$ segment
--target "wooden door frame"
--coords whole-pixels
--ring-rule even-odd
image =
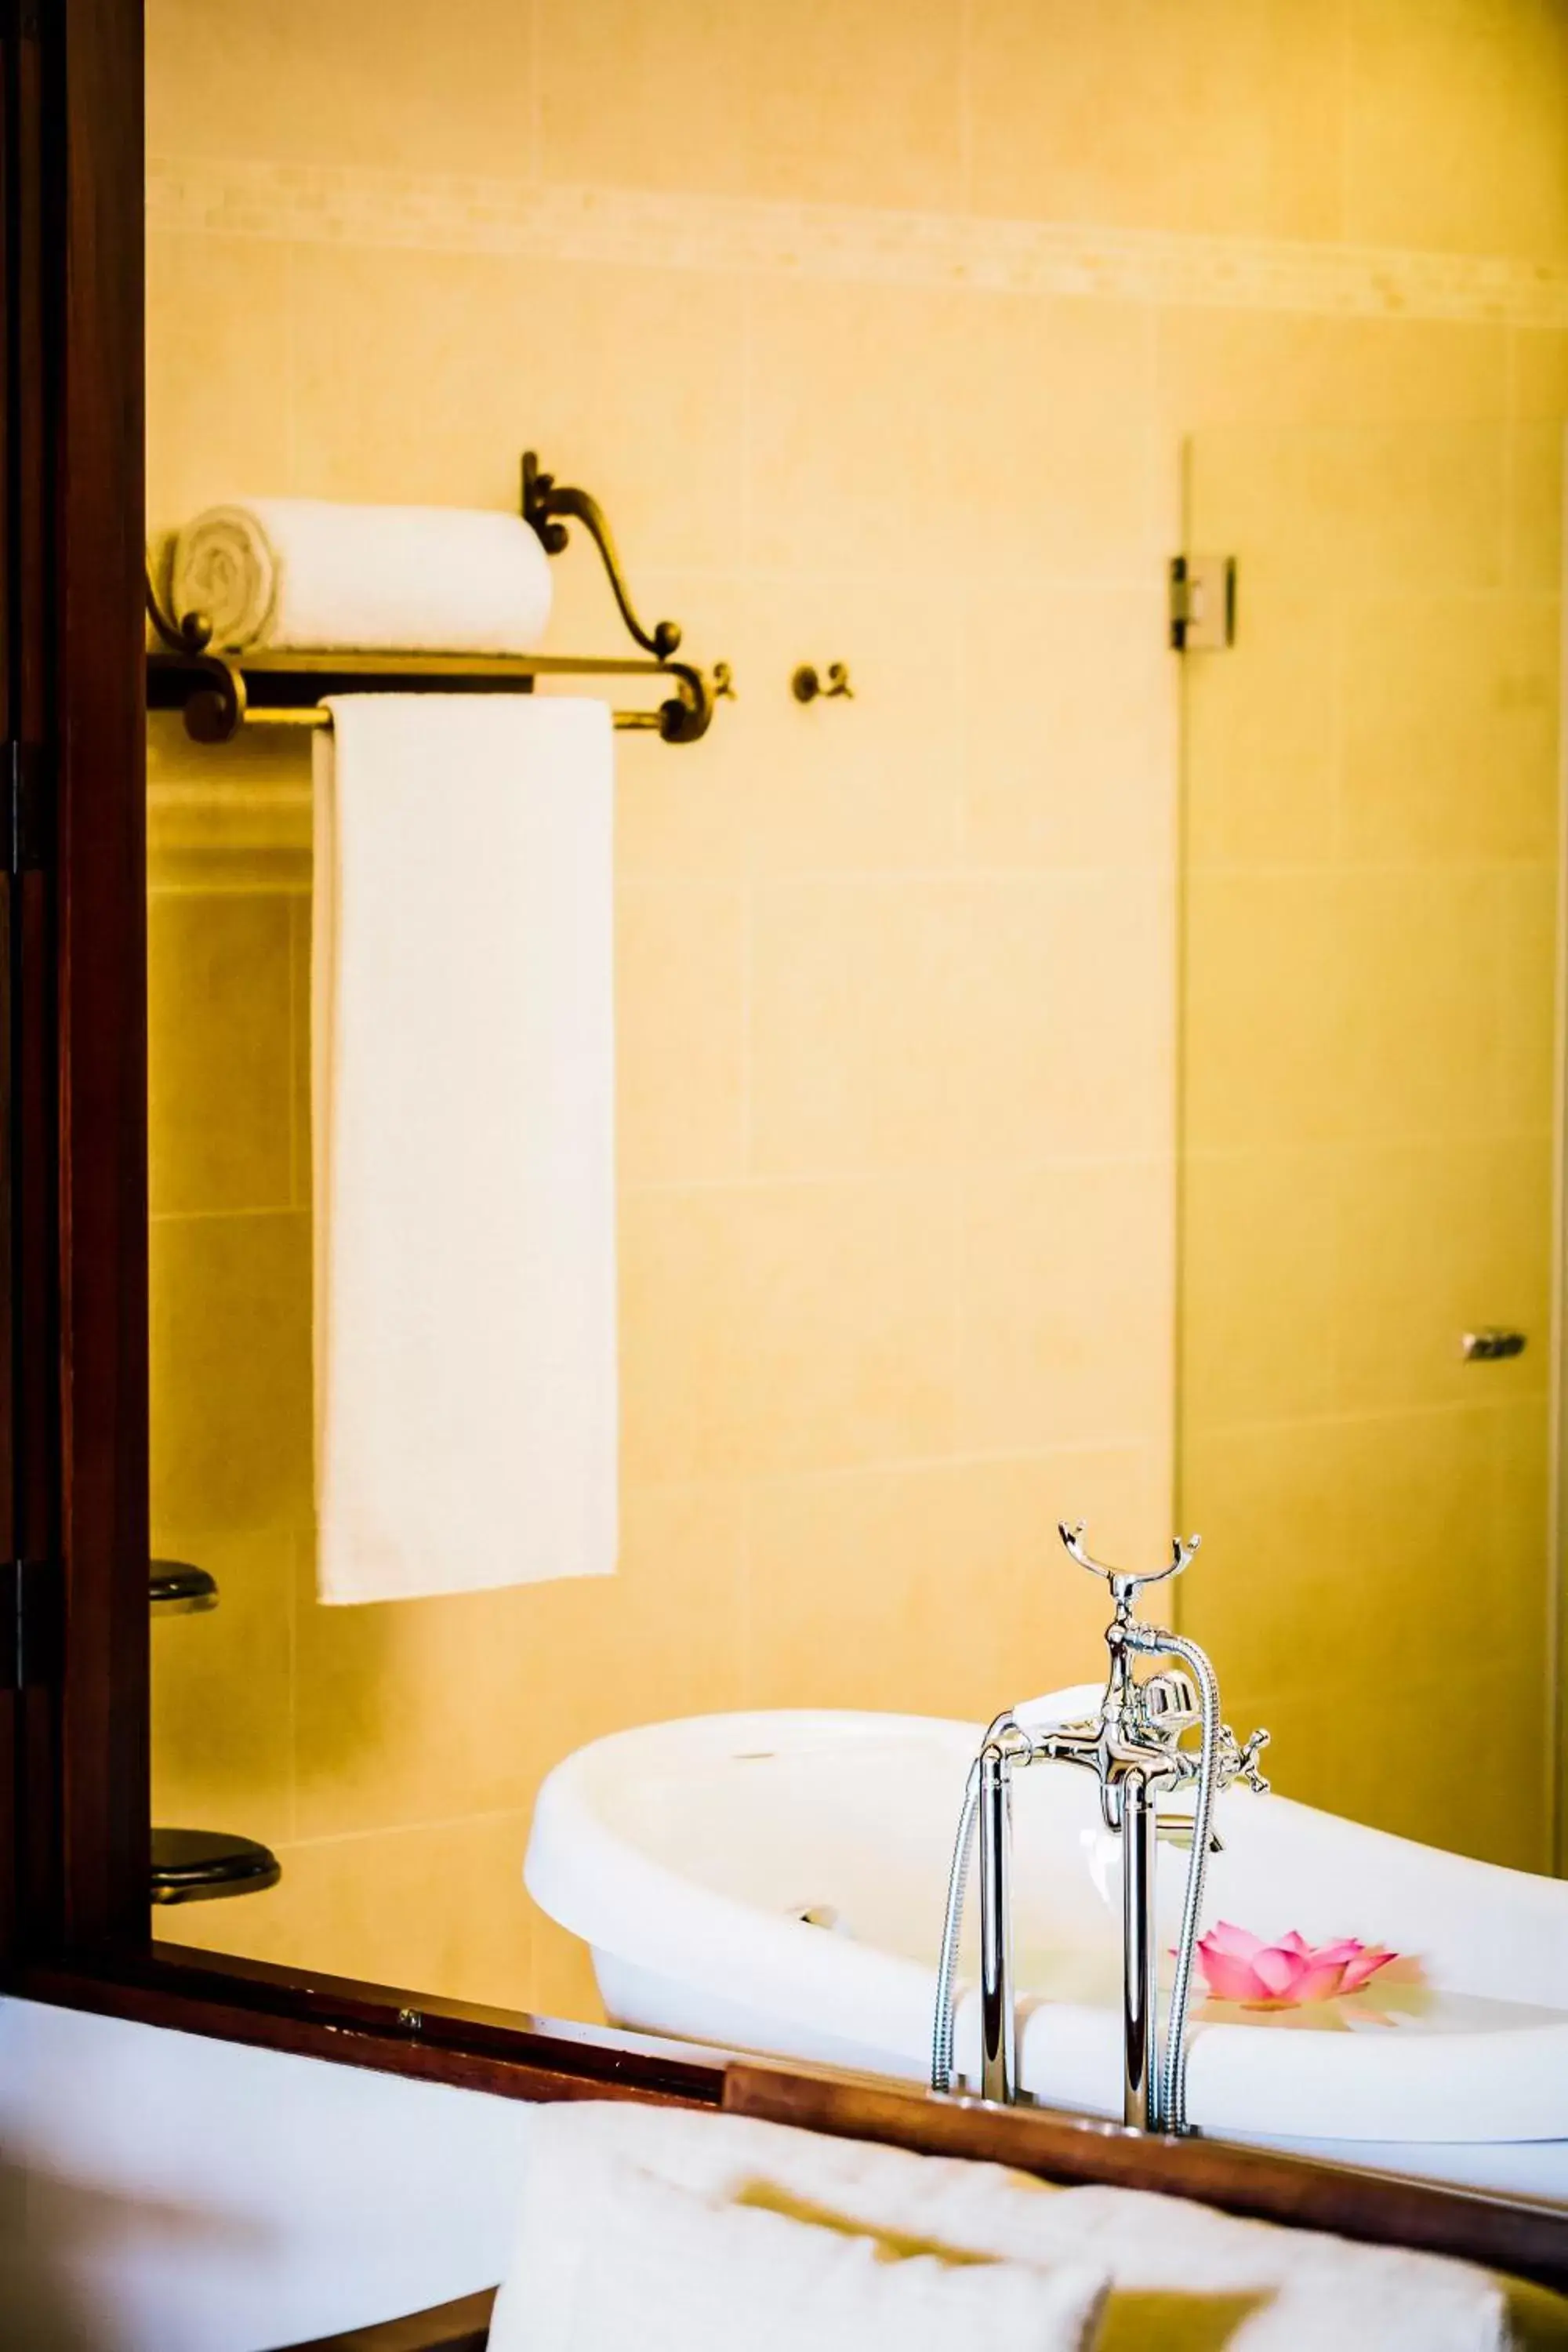
[[[5,733],[19,872],[5,881],[9,1004],[8,1459],[5,1477],[13,1562],[27,1563],[33,1663],[47,1677],[0,1699],[11,1801],[5,1938],[16,1954],[146,1939],[149,1836],[144,730],[140,613],[143,425],[142,7],[131,0],[6,0],[4,65],[5,391],[3,468]],[[58,1659],[40,1658],[36,1638],[51,1608],[64,1619]]]

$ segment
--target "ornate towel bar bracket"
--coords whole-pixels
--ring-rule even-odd
[[[708,732],[716,701],[736,696],[729,664],[715,662],[710,673],[672,657],[682,640],[679,625],[666,619],[646,631],[637,616],[607,521],[591,493],[557,484],[530,451],[522,460],[522,516],[552,555],[567,545],[566,519],[582,522],[598,549],[622,622],[647,658],[434,655],[416,653],[224,653],[211,649],[212,625],[205,614],[174,613],[149,562],[144,572],[146,610],[160,646],[147,655],[148,709],[181,711],[190,738],[204,744],[226,744],[248,722],[324,728],[331,722],[322,700],[331,693],[367,688],[395,692],[530,692],[539,677],[659,677],[670,682],[675,692],[654,709],[615,712],[619,730],[655,731],[668,744],[693,743]]]
[[[552,476],[541,470],[535,451],[527,451],[521,461],[521,516],[531,526],[550,555],[563,551],[570,538],[563,517],[581,521],[595,542],[622,621],[635,642],[659,661],[667,660],[681,645],[682,630],[674,621],[657,621],[651,633],[644,629],[636,614],[608,522],[595,499],[587,491],[558,485]]]

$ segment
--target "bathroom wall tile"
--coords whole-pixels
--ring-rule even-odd
[[[741,1172],[744,1149],[747,949],[745,901],[733,887],[706,883],[621,882],[616,898],[616,1147],[622,1183],[721,1178]]]
[[[1344,645],[1344,702],[1338,833],[1345,857],[1404,863],[1436,859],[1543,860],[1551,855],[1558,830],[1557,719],[1560,625],[1555,597],[1479,596],[1456,589],[1453,593],[1355,600],[1348,612]]]
[[[1498,1101],[1500,1022],[1496,990],[1502,944],[1489,877],[1463,869],[1194,874],[1188,880],[1186,1036],[1203,1043],[1187,1055],[1184,1119],[1189,1146],[1215,1150],[1268,1142],[1455,1136],[1471,1130]],[[1452,953],[1456,938],[1467,942],[1463,959]]]
[[[1515,328],[1510,335],[1510,414],[1518,419],[1562,424],[1568,416],[1568,334],[1560,331]]]
[[[1164,553],[1156,485],[1154,341],[1151,316],[1133,305],[974,293],[964,297],[958,316],[951,470],[920,484],[928,503],[939,481],[963,528],[959,560],[969,577],[1023,576],[1144,583],[1158,578]]]
[[[751,1475],[931,1455],[952,1444],[953,1398],[953,1211],[950,1186],[933,1179],[889,1179],[639,1193],[622,1203],[623,1475],[632,1483]]]
[[[1507,430],[1500,417],[1475,423],[1371,421],[1354,425],[1240,425],[1196,437],[1187,457],[1187,499],[1191,544],[1237,555],[1240,572],[1239,607],[1284,586],[1298,595],[1311,587],[1429,590],[1453,575],[1455,549],[1464,549],[1465,580],[1472,591],[1501,584],[1506,544]]]
[[[1182,661],[1183,753],[1182,780],[1184,861],[1191,868],[1318,864],[1334,856],[1341,733],[1342,619],[1333,594],[1322,589],[1293,590],[1272,567],[1261,581],[1250,562],[1238,586],[1237,643],[1217,661],[1196,656]]]
[[[1177,1601],[1182,1630],[1210,1651],[1221,1675],[1227,1716],[1237,1727],[1268,1723],[1281,1693],[1300,1686],[1321,1691],[1338,1679],[1342,1651],[1351,1650],[1387,1613],[1374,1578],[1369,1590],[1363,1549],[1343,1549],[1344,1424],[1333,1421],[1302,1420],[1207,1432],[1190,1427],[1184,1436],[1180,1507],[1184,1525],[1202,1532],[1204,1546],[1200,1567],[1184,1579]]]
[[[1548,1376],[1552,1238],[1552,1144],[1544,1132],[1539,1139],[1448,1140],[1425,1145],[1348,1147],[1337,1156],[1337,1273],[1332,1290],[1337,1334],[1336,1400],[1342,1410],[1369,1410],[1419,1403],[1498,1402],[1521,1391],[1543,1391]],[[1467,1364],[1459,1352],[1463,1332],[1488,1323],[1523,1328],[1532,1344],[1518,1360],[1485,1365]]]
[[[1163,588],[1153,579],[1138,588],[973,582],[964,592],[962,617],[964,681],[964,841],[967,856],[979,865],[1008,867],[1168,864],[1173,857],[1178,670],[1169,647]]]
[[[199,1615],[155,1618],[153,1626],[153,1800],[154,1818],[165,1824],[214,1827],[254,1836],[275,1847],[293,1836],[291,1687],[294,1568],[293,1538],[287,1528],[251,1533],[175,1526],[160,1520],[155,1539],[161,1556],[184,1559],[208,1570],[218,1580],[217,1609]]]
[[[1341,7],[1335,4],[1304,10],[1285,0],[1203,0],[1175,15],[1154,0],[1130,0],[1088,11],[1059,0],[1045,10],[1029,0],[977,0],[973,14],[973,200],[980,210],[1005,215],[1293,237],[1331,237],[1340,234]]]
[[[1505,1130],[1545,1135],[1554,1117],[1559,887],[1555,866],[1513,867],[1492,875],[1490,884],[1500,945],[1496,975],[1500,996],[1500,1028],[1497,1055],[1498,1120]]]
[[[867,874],[950,866],[958,843],[963,668],[956,628],[932,627],[932,585],[921,576],[865,582],[828,574],[754,579],[737,604],[737,704],[720,714],[726,730],[732,725],[745,771],[740,785],[751,869],[764,876],[847,870]],[[853,697],[800,705],[790,688],[795,667],[809,661],[823,674],[838,658],[849,665]]]
[[[943,581],[973,541],[965,499],[955,495],[951,467],[961,341],[969,332],[971,314],[959,297],[881,285],[759,279],[753,287],[749,394],[749,557],[754,566],[791,572],[855,572]]]
[[[732,0],[598,0],[589,8],[579,0],[539,0],[542,173],[549,179],[663,188],[738,192],[745,184],[750,142],[747,84],[750,50],[748,12]]]
[[[542,355],[520,377],[513,366],[513,320],[526,306],[525,265],[492,256],[440,254],[349,246],[302,246],[294,252],[291,385],[297,428],[293,488],[304,495],[334,499],[513,507],[517,499],[519,461]]]
[[[963,1149],[961,1062],[973,1036],[964,999],[970,935],[957,886],[946,879],[858,877],[782,881],[759,887],[755,898],[752,997],[752,1149],[754,1167],[764,1174],[851,1173],[949,1163]]]
[[[1196,1434],[1236,1423],[1281,1419],[1328,1411],[1334,1403],[1337,1161],[1331,1149],[1261,1145],[1252,1150],[1226,1153],[1191,1150],[1183,1159],[1180,1205],[1181,1294],[1178,1390],[1184,1428]]]
[[[1510,583],[1552,596],[1561,594],[1563,575],[1563,441],[1568,429],[1568,338],[1557,333],[1517,331],[1510,338]]]
[[[1194,306],[1161,310],[1158,319],[1159,387],[1164,427],[1172,435],[1203,434],[1213,428],[1363,427],[1373,422],[1470,425],[1503,414],[1507,399],[1508,330],[1468,320],[1308,314],[1288,310]],[[1223,435],[1214,446],[1224,455]]]
[[[299,487],[311,496],[516,507],[521,451],[534,446],[550,471],[589,487],[604,504],[634,578],[646,564],[726,564],[735,560],[742,488],[744,302],[731,283],[682,272],[674,293],[666,272],[495,256],[319,247],[299,249],[294,270]],[[701,463],[668,463],[667,453],[701,451]]]
[[[531,1988],[531,1906],[521,1885],[527,1822],[523,1814],[499,1814],[288,1846],[279,1855],[284,1875],[276,1890],[238,1902],[178,1907],[154,1920],[160,1935],[196,1947],[495,2007],[526,2008]]]
[[[1564,26],[1552,0],[1522,0],[1502,11],[1484,0],[1439,0],[1415,7],[1407,0],[1350,0],[1345,234],[1360,242],[1555,257],[1568,246],[1564,184]]]
[[[1343,1047],[1336,895],[1332,877],[1300,872],[1239,870],[1189,873],[1186,883],[1183,1024],[1184,1142],[1189,1150],[1214,1151],[1321,1140],[1336,1130],[1336,1100]]]
[[[1477,1647],[1479,1659],[1500,1668],[1514,1666],[1522,1685],[1552,1677],[1547,1633],[1554,1609],[1555,1570],[1551,1532],[1553,1436],[1550,1403],[1543,1386],[1535,1395],[1506,1400],[1486,1409],[1490,1426],[1489,1540],[1496,1567],[1490,1598],[1482,1592],[1484,1624]],[[1457,1553],[1445,1553],[1446,1573],[1456,1580],[1468,1577],[1468,1567]]]
[[[984,1172],[964,1181],[962,1242],[959,1442],[963,1446],[1036,1449],[1155,1440],[1166,1427],[1170,1406],[1173,1171],[1168,1161],[1148,1160],[1067,1165],[1018,1175]]]
[[[147,17],[148,146],[153,153],[255,157],[298,163],[368,164],[393,172],[437,171],[521,175],[531,168],[531,11],[506,0],[404,0],[389,10],[370,0],[333,0],[326,8],[289,0],[220,18],[192,0],[152,0]]]
[[[1515,419],[1509,427],[1507,580],[1510,585],[1551,598],[1560,595],[1563,575],[1563,536],[1564,422],[1559,417],[1544,420]]]
[[[211,502],[288,488],[290,477],[292,432],[289,330],[289,248],[258,240],[153,234],[148,236],[146,263],[147,347],[147,516],[153,530],[170,529]]]
[[[1359,1517],[1362,1543],[1352,1557],[1373,1582],[1383,1579],[1390,1609],[1396,1621],[1408,1623],[1412,1611],[1426,1608],[1437,1653],[1430,1675],[1513,1670],[1521,1688],[1545,1677],[1544,1658],[1549,1633],[1550,1568],[1547,1548],[1548,1416],[1545,1396],[1493,1404],[1488,1398],[1445,1417],[1383,1416],[1349,1424],[1345,1456],[1349,1495],[1376,1499]],[[1413,1680],[1424,1677],[1421,1661],[1412,1658]]]
[[[1183,1510],[1205,1533],[1203,1573],[1184,1581],[1182,1626],[1216,1655],[1232,1720],[1265,1721],[1294,1694],[1310,1693],[1319,1712],[1331,1693],[1348,1744],[1375,1745],[1366,1734],[1388,1694],[1385,1629],[1393,1620],[1415,1629],[1402,1661],[1401,1681],[1415,1684],[1538,1660],[1544,1637],[1546,1592],[1540,1495],[1545,1469],[1544,1410],[1537,1406],[1538,1468],[1526,1461],[1517,1420],[1486,1406],[1234,1429],[1189,1442]],[[1279,1786],[1303,1793],[1281,1749]]]
[[[565,0],[542,0],[540,32],[543,169],[549,178],[753,194],[793,200],[938,208],[961,201],[963,89],[958,0],[916,0],[891,27],[883,0],[789,0],[767,6],[755,0],[614,0],[587,11]],[[865,92],[874,84],[878,103],[868,113]]]
[[[1064,1154],[1102,1156],[1169,1151],[1174,1140],[1173,1038],[1170,1003],[1174,961],[1173,888],[1168,874],[1150,868],[972,879],[963,886],[963,1040],[958,1096],[961,1148],[971,1167],[1041,1161]]]
[[[752,1499],[750,1705],[870,1707],[988,1720],[1011,1694],[1094,1677],[1103,1670],[1104,1596],[1061,1553],[1056,1522],[1086,1517],[1097,1549],[1111,1557],[1154,1558],[1166,1539],[1169,1499],[1151,1473],[1151,1457],[1128,1449],[912,1466],[759,1485]]]
[[[1184,1447],[1183,1517],[1204,1535],[1201,1571],[1185,1578],[1179,1600],[1182,1630],[1211,1651],[1222,1676],[1227,1715],[1235,1724],[1268,1723],[1285,1694],[1300,1689],[1335,1693],[1349,1721],[1356,1722],[1367,1678],[1358,1671],[1361,1650],[1389,1620],[1393,1587],[1371,1562],[1365,1532],[1348,1527],[1344,1479],[1355,1447],[1352,1424],[1324,1419],[1236,1428],[1208,1437],[1193,1432]],[[1442,1454],[1444,1438],[1461,1427],[1458,1416],[1446,1415],[1423,1423]],[[1390,1570],[1403,1591],[1408,1582],[1404,1553]]]
[[[1475,1132],[1498,1101],[1500,1021],[1495,991],[1503,951],[1496,896],[1489,876],[1462,870],[1345,874],[1337,887],[1342,1045],[1338,1133],[1360,1138],[1451,1136]],[[1454,941],[1465,941],[1464,957],[1454,954]]]
[[[1378,1769],[1375,1742],[1360,1743],[1335,1757],[1343,1780],[1360,1805],[1377,1804],[1394,1832],[1511,1868],[1543,1874],[1552,1870],[1551,1825],[1542,1761],[1550,1738],[1544,1688],[1511,1670],[1468,1675],[1458,1685],[1447,1672],[1426,1685],[1407,1684],[1384,1717],[1387,1740],[1401,1751],[1429,1754],[1432,1769],[1418,1781]],[[1467,1717],[1488,1727],[1480,1756],[1460,1740],[1433,1743],[1432,1727],[1452,1708],[1461,1688]]]
[[[748,37],[748,188],[756,194],[798,202],[824,202],[908,207],[928,212],[956,207],[963,202],[963,100],[962,0],[906,0],[890,20],[885,0],[743,0]]]
[[[151,1204],[153,1213],[287,1208],[290,1202],[289,900],[283,897],[216,895],[153,896],[149,905],[149,1146]]]
[[[542,1773],[586,1741],[637,1723],[731,1709],[742,1703],[747,1495],[734,1486],[626,1486],[623,1491],[621,1557],[615,1578],[563,1580],[530,1589],[519,1659],[519,1770],[526,1771],[530,1796]],[[592,1660],[591,1672],[543,1679],[539,1670],[541,1659]]]
[[[154,1220],[151,1232],[151,1358],[153,1523],[232,1529],[278,1526],[309,1509],[311,1479],[310,1234],[306,1216],[293,1212],[267,1214]]]
[[[749,855],[745,794],[752,782],[740,725],[727,704],[721,705],[707,736],[695,744],[670,747],[651,733],[621,733],[616,737],[616,858],[618,876],[626,880],[714,880],[743,873]],[[572,641],[552,623],[553,642],[563,649]]]
[[[747,1697],[755,1706],[851,1706],[991,1719],[1019,1676],[1016,1613],[1029,1568],[1043,1578],[1050,1528],[1038,1464],[1008,1463],[931,1465],[763,1486],[754,1495],[752,1581],[752,1652]],[[1062,1681],[1092,1668],[1095,1594],[1077,1574],[1071,1585],[1061,1578]]]
[[[771,886],[759,893],[756,910],[752,1128],[756,1167],[768,1174],[825,1173],[925,1165],[1037,1163],[1062,1152],[1104,1155],[1169,1149],[1173,1112],[1169,992],[1173,950],[1169,880],[1154,869],[1003,878],[805,881]]]
[[[618,1573],[392,1605],[323,1607],[315,1599],[312,1551],[301,1544],[298,1591],[296,1759],[300,1832],[314,1838],[527,1806],[543,1772],[576,1746],[632,1722],[734,1705],[739,1688],[742,1504],[736,1493],[681,1487],[626,1493]],[[594,1661],[583,1674],[544,1672],[545,1661]]]
[[[297,1559],[295,1757],[300,1833],[312,1840],[502,1809],[521,1802],[527,1770],[507,1734],[517,1720],[528,1649],[521,1592],[479,1593],[392,1605],[323,1606],[316,1599],[312,1546],[302,1537]]]
[[[1513,1678],[1486,1674],[1458,1685],[1447,1674],[1436,1683],[1402,1682],[1376,1696],[1377,1738],[1361,1737],[1352,1707],[1338,1708],[1326,1721],[1323,1692],[1305,1687],[1281,1693],[1271,1701],[1272,1744],[1266,1760],[1272,1785],[1284,1795],[1396,1834],[1508,1866],[1542,1872],[1550,1867],[1550,1836],[1541,1762],[1545,1738],[1544,1707],[1533,1693],[1521,1707]],[[1480,1755],[1467,1742],[1434,1738],[1434,1725],[1451,1719],[1462,1688],[1465,1709],[1489,1728]],[[1421,1772],[1389,1771],[1390,1752],[1421,1757]]]

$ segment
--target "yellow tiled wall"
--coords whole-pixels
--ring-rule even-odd
[[[172,1915],[181,1937],[493,2001],[590,2010],[582,1957],[525,1903],[517,1871],[540,1773],[584,1738],[637,1719],[752,1702],[910,1706],[969,1714],[1093,1668],[1100,1604],[1053,1555],[1052,1518],[1080,1512],[1111,1552],[1163,1543],[1173,1488],[1177,677],[1163,642],[1163,562],[1179,541],[1184,437],[1230,421],[1490,420],[1519,489],[1555,408],[1563,337],[1497,310],[1466,256],[1564,259],[1563,16],[1548,0],[1227,0],[1040,5],[1040,0],[310,0],[218,16],[191,0],[150,0],[150,500],[155,524],[231,490],[509,505],[522,446],[604,499],[647,608],[678,614],[698,656],[732,660],[741,695],[694,750],[621,739],[617,901],[625,1548],[616,1580],[335,1612],[314,1601],[309,1524],[306,756],[266,740],[202,757],[161,726],[153,745],[154,1541],[217,1572],[220,1611],[155,1629],[158,1815],[254,1832],[283,1853],[277,1893]],[[562,560],[554,643],[616,642],[588,557]],[[1426,316],[1402,317],[1357,247],[1434,247]],[[1049,286],[1006,291],[1016,221],[1070,231]],[[849,662],[856,700],[800,709],[786,682],[798,660]],[[1295,672],[1282,679],[1281,759],[1296,761],[1318,698]],[[975,230],[987,265],[949,275],[933,255]]]

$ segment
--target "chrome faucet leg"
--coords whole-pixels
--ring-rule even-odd
[[[1002,1751],[988,1746],[981,1757],[980,1792],[981,1958],[981,2089],[985,2100],[1011,2103],[1016,2080],[1011,1912],[1010,1767]]]
[[[1143,2130],[1159,2127],[1159,2072],[1154,1879],[1156,1862],[1156,1817],[1154,1795],[1143,1776],[1133,1773],[1123,1782],[1121,1831],[1124,1982],[1124,2123]]]

